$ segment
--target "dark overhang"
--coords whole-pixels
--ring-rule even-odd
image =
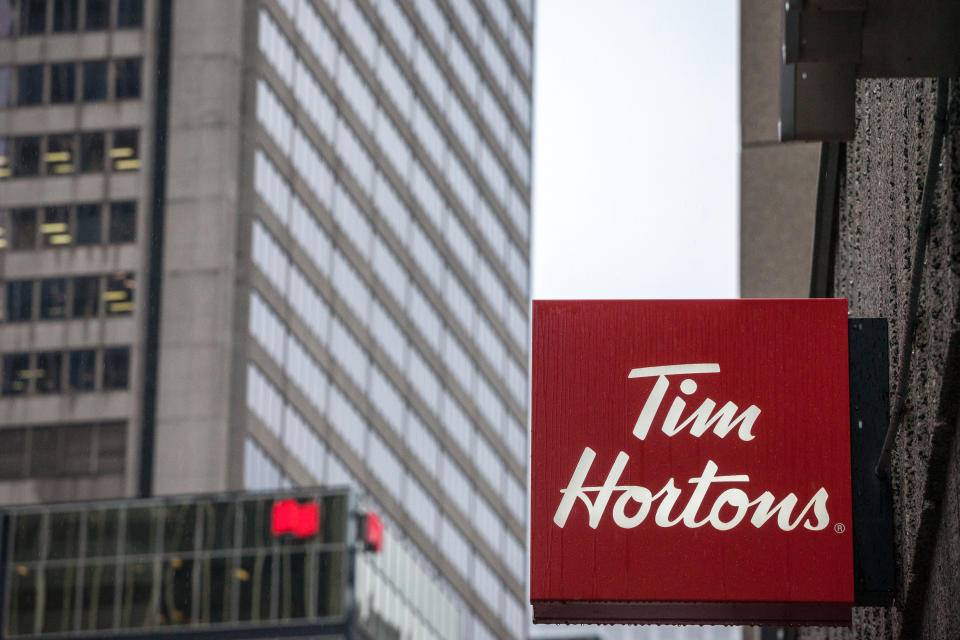
[[[902,77],[951,77],[960,75],[960,49],[957,45],[957,35],[960,31],[960,3],[950,0],[789,0],[784,3],[782,38],[780,140],[835,141],[853,139],[855,126],[855,92],[857,78]]]

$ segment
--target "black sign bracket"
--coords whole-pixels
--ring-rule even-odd
[[[875,471],[875,464],[882,448],[889,417],[889,349],[887,320],[883,318],[851,318],[848,323],[849,347],[851,461],[853,504],[855,606],[891,606],[895,592],[896,574],[892,495],[889,476],[879,476]]]

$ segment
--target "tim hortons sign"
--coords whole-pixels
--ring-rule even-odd
[[[600,622],[764,624],[849,624],[854,597],[846,301],[842,300],[733,300],[729,301],[535,301],[533,306],[531,594],[535,622]]]

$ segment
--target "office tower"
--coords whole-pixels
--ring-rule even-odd
[[[456,612],[458,635],[470,638],[517,638],[524,635],[527,369],[532,3],[528,0],[298,0],[229,2],[169,0],[0,0],[0,203],[3,219],[0,424],[4,461],[0,495],[7,503],[344,483],[366,494],[415,563],[440,581]]]
[[[63,500],[135,493],[136,447],[139,435],[142,344],[145,334],[142,294],[149,234],[144,222],[149,213],[153,111],[154,98],[152,17],[140,1],[122,0],[58,2],[0,1],[0,279],[2,286],[0,421],[0,499],[3,503]]]

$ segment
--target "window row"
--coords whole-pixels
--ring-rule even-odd
[[[0,249],[21,250],[33,250],[40,248],[130,243],[136,241],[136,201],[117,201],[108,203],[91,203],[55,205],[43,207],[23,207],[11,209],[0,208]]]
[[[434,373],[411,348],[404,331],[380,303],[372,298],[367,286],[334,249],[325,230],[294,195],[264,153],[258,151],[255,162],[254,187],[278,218],[286,222],[292,235],[324,277],[328,277],[344,299],[350,301],[357,316],[399,370],[419,372],[411,381],[433,412],[439,411],[438,395],[430,390],[440,385]],[[413,323],[460,380],[468,394],[472,392],[482,414],[507,445],[513,456],[523,465],[526,460],[526,432],[507,409],[496,391],[476,369],[456,340],[444,340],[440,317],[410,278],[390,249],[376,237],[372,263],[375,273],[403,308],[407,309]],[[297,268],[293,267],[280,246],[258,221],[254,227],[252,252],[255,262],[279,291],[285,294],[292,309],[299,314],[321,344],[328,345],[329,307]],[[507,355],[501,339],[482,315],[477,314],[475,306],[462,286],[453,286],[457,279],[447,279],[448,302],[464,326],[474,326],[474,338],[480,352],[496,365],[508,364],[501,374],[510,389],[525,402],[526,379],[522,369]]]
[[[340,484],[345,484],[358,489],[362,489],[361,485],[346,469],[333,451],[329,450],[326,444],[295,408],[285,402],[283,397],[277,389],[255,365],[248,364],[247,405],[251,412],[259,418],[276,437],[282,441],[285,447],[312,477],[317,484],[333,486]]]
[[[58,176],[76,173],[90,173],[106,171],[121,172],[139,170],[141,166],[139,143],[139,129],[123,129],[112,131],[87,131],[72,133],[21,136],[9,138],[0,138],[0,179],[28,177],[43,175]]]
[[[295,96],[313,123],[328,140],[338,140],[337,151],[370,196],[370,179],[373,161],[338,115],[331,100],[309,70],[294,56],[290,46],[264,10],[261,14],[261,47],[276,68],[293,58],[291,81]],[[466,211],[472,215],[497,257],[507,268],[517,286],[525,294],[529,287],[526,261],[513,243],[456,155],[439,151],[447,146],[429,114],[421,108],[416,110],[414,130],[439,166],[441,157],[446,157],[445,178]],[[427,174],[413,159],[410,148],[388,115],[378,107],[374,116],[377,142],[434,223],[440,225],[443,217],[449,217],[440,192]],[[293,119],[262,79],[258,85],[258,118],[283,151],[288,154]],[[317,154],[313,153],[319,174],[308,183],[325,206],[329,203],[332,175]],[[528,233],[528,215],[519,194],[510,186],[508,201],[511,220],[523,234]],[[372,95],[356,73],[346,74],[357,79],[343,87],[353,106],[372,100]],[[307,141],[299,130],[293,129],[294,154],[303,155],[299,147]],[[488,174],[497,164],[489,153],[484,153]],[[452,122],[469,122],[469,117],[461,110],[462,116]],[[495,178],[505,185],[505,175],[500,171]],[[499,236],[486,233],[490,228],[499,228]],[[342,129],[347,134],[334,136],[335,129]],[[477,130],[471,125],[475,139]],[[379,192],[373,197],[384,197]]]
[[[460,634],[461,618],[455,604],[439,587],[436,580],[426,572],[413,554],[407,551],[406,546],[389,531],[385,530],[383,551],[377,554],[357,554],[355,594],[359,623],[367,627],[375,638],[390,634],[376,625],[385,623],[400,632],[400,637],[433,640],[456,638]]]
[[[519,93],[526,97],[523,83],[510,68],[507,58],[486,25],[482,24],[476,10],[467,0],[455,13],[470,23],[466,28],[468,37],[486,65],[490,75],[505,94]],[[422,46],[424,34],[417,35],[413,26],[396,0],[382,0],[377,8],[381,18],[404,57],[418,67],[431,54],[415,51]],[[445,58],[456,56],[454,49],[466,49],[448,23],[443,12],[434,0],[418,0],[414,6],[425,24],[428,33]],[[369,66],[373,67],[377,45],[377,33],[352,1],[340,3],[338,18]],[[511,29],[507,39],[516,46],[510,47],[520,54],[522,71],[529,76],[530,48],[524,32],[519,28]],[[460,79],[472,100],[478,103],[477,88],[483,83],[475,63],[471,62],[472,73],[460,73]],[[529,100],[512,104],[525,128],[529,132]],[[427,76],[428,88],[432,80]],[[430,65],[437,66],[429,60]]]
[[[30,478],[46,478],[114,474],[122,474],[125,468],[127,426],[125,422],[105,422],[42,426],[0,428],[0,480],[18,480]]]
[[[399,370],[405,372],[412,387],[468,455],[473,455],[473,442],[477,433],[476,428],[464,411],[457,409],[459,403],[453,399],[438,377],[416,349],[412,347],[404,332],[391,315],[380,303],[375,301],[371,310],[370,333]],[[501,439],[518,463],[526,465],[526,435],[519,423],[506,408],[499,395],[483,376],[479,374],[454,341],[446,339],[451,334],[444,332],[438,353],[452,374],[457,377],[466,392],[487,422]],[[430,316],[423,313],[426,307],[414,298],[411,310],[415,324],[423,334],[423,324],[430,321]],[[462,362],[472,383],[463,380]],[[493,482],[491,486],[499,487],[499,483]],[[378,397],[389,397],[381,393]]]
[[[292,406],[284,404],[281,399],[280,405],[283,422],[282,431],[274,434],[282,438],[284,446],[313,478],[313,483],[320,485],[333,486],[345,485],[362,490],[362,486],[346,468],[334,452],[330,451],[325,443]],[[248,406],[256,413],[255,409],[248,395]]]
[[[443,451],[439,444],[413,413],[405,408],[401,403],[385,418],[433,475],[458,510],[469,520],[497,555],[503,554],[508,561],[506,565],[520,582],[523,578],[522,544],[512,536],[500,518],[456,462]],[[349,400],[312,361],[311,357],[303,352],[295,340],[288,336],[288,344],[298,345],[292,351],[288,349],[289,360],[283,368],[307,396],[303,381],[312,384],[311,390],[330,393],[320,402],[310,401],[326,419],[332,428],[367,465],[381,484],[400,502],[404,501],[404,491],[414,491],[404,463],[395,455]],[[297,411],[285,403],[282,394],[254,367],[250,367],[248,383],[248,406],[274,434],[283,439],[305,467],[321,479],[324,445]],[[499,493],[502,489],[494,483],[511,482],[501,463],[489,469],[481,469],[481,473]],[[382,389],[371,388],[368,394],[376,404],[375,397]],[[491,478],[491,469],[498,469],[501,477]],[[513,481],[523,501],[523,488]],[[433,452],[433,461],[426,458],[424,452]],[[478,467],[490,460],[482,459],[476,462]],[[517,519],[522,522],[524,514],[522,510]],[[420,515],[415,508],[410,515]]]
[[[144,16],[144,0],[19,0],[19,11],[15,11],[18,4],[17,0],[0,0],[0,37],[41,35],[47,33],[69,33],[81,31],[102,31],[110,28],[129,29],[142,27]]]
[[[505,0],[488,0],[484,2],[493,18],[493,23],[482,25],[479,12],[470,0],[450,0],[449,3],[467,35],[474,44],[479,47],[480,41],[480,31],[482,27],[490,28],[495,24],[503,38],[507,41],[523,72],[528,76],[532,75],[532,55],[530,43],[520,23],[512,13]],[[532,24],[532,0],[519,0],[524,21],[528,24]]]
[[[379,439],[369,428],[362,414],[330,380],[327,374],[259,294],[254,291],[251,295],[251,334],[271,356],[319,413],[326,416],[333,429],[364,459],[369,452],[366,442]],[[370,361],[363,349],[339,323],[335,320],[329,348],[333,357],[361,390],[367,389],[367,376],[380,383],[376,389],[370,388],[367,393],[388,424],[402,437],[404,421],[419,423],[413,411],[407,408],[398,392]],[[457,441],[468,457],[474,456],[474,445],[489,454],[472,458],[487,483],[500,496],[505,496],[508,471],[483,437],[477,431],[454,399],[445,392],[439,398],[440,382],[434,377],[436,391],[433,397],[443,405],[436,415],[449,430],[453,422],[460,422],[467,433]],[[278,395],[265,390],[264,380],[258,378],[248,391],[257,393],[263,403],[257,413],[269,428],[277,428],[280,416]],[[475,504],[484,503],[484,508],[489,511],[484,499],[471,488],[460,495],[450,496],[458,502],[465,516],[471,517]],[[492,534],[491,546],[499,550],[501,538],[507,533],[503,523],[490,510],[491,522],[484,523]],[[410,356],[416,364],[409,374],[415,385],[427,367],[412,351]],[[448,458],[447,469],[463,480],[462,486],[472,486],[454,461]],[[374,397],[386,395],[396,399],[391,403],[383,403]],[[381,470],[398,466],[387,464],[388,460],[377,466]],[[436,473],[437,466],[435,462],[427,467]],[[385,482],[384,486],[391,487],[394,482]]]
[[[528,77],[532,75],[532,53],[530,41],[521,25],[521,21],[531,23],[529,12],[519,20],[512,16],[506,0],[485,0],[501,33],[507,41],[521,67]],[[517,4],[521,4],[521,11],[530,11],[530,0],[522,0]]]
[[[363,418],[336,386],[330,385],[330,398],[327,418],[332,427],[363,460],[380,483],[411,515],[435,542],[443,535],[439,512],[436,505],[416,479],[406,470],[406,466],[376,433],[368,428]],[[283,396],[258,368],[251,364],[248,371],[247,402],[247,406],[282,442],[318,482],[330,482],[327,467],[337,457],[295,408],[285,402]],[[440,451],[446,473],[436,480],[460,511],[482,532],[482,536],[498,556],[503,554],[505,565],[521,583],[524,573],[524,554],[522,544],[509,533],[482,497],[476,495],[470,481],[453,460]],[[408,414],[408,429],[423,430],[424,426]],[[457,529],[456,536],[473,556],[472,546]],[[471,580],[470,566],[459,567],[466,579]],[[411,448],[420,440],[414,436],[405,440]],[[474,508],[478,516],[475,520],[471,513]],[[486,572],[492,576],[492,571],[486,567]]]
[[[455,524],[443,514],[439,514],[436,519],[438,534],[435,539],[442,554],[450,564],[467,577],[474,590],[480,595],[479,600],[499,619],[504,620],[513,611],[518,603],[502,581],[494,572],[489,565],[473,546],[461,533]],[[487,635],[477,635],[477,630],[474,631],[474,638],[494,638],[484,626]],[[473,621],[481,626],[478,619]],[[428,520],[427,526],[434,524]]]
[[[334,117],[332,105],[313,75],[296,57],[290,44],[266,11],[261,11],[260,42],[262,51],[287,84],[294,89],[296,97],[319,130],[327,136]],[[444,151],[447,147],[438,128],[424,109],[415,109],[416,102],[410,83],[384,49],[378,56],[375,74],[408,124],[412,126],[440,170],[444,169],[444,156],[451,163],[460,163],[457,157]],[[329,59],[323,63],[369,131],[376,129],[378,139],[390,138],[396,129],[346,54],[338,50],[334,41]],[[483,175],[524,236],[528,233],[528,212],[522,199],[507,179],[506,174],[498,165],[487,166]],[[471,164],[476,164],[483,158],[494,158],[485,141],[479,138],[478,131],[467,112],[451,92],[451,102],[461,108],[449,110],[461,117],[449,117],[471,158]],[[309,43],[311,36],[327,42],[321,35],[330,33],[309,3],[305,3],[307,19],[297,23],[302,37]],[[516,168],[529,184],[529,152],[512,133],[507,157],[521,161]],[[365,188],[371,173],[364,167],[372,162],[368,158],[364,164],[350,169]],[[438,105],[446,104],[446,99],[440,95],[433,97]],[[433,75],[446,87],[442,74],[438,70]],[[406,144],[401,142],[402,158],[407,156]],[[465,199],[464,206],[469,212],[473,202]],[[407,166],[399,164],[398,169],[404,176]],[[429,60],[428,52],[416,59]],[[395,165],[398,161],[396,156],[391,156]],[[467,175],[461,169],[458,174]]]
[[[524,607],[505,587],[454,525],[449,522],[411,474],[404,473],[401,481],[396,484],[394,491],[404,496],[402,502],[404,509],[415,516],[413,520],[429,537],[494,612],[503,619],[508,628],[520,638],[524,617]],[[296,431],[289,426],[285,430],[284,446],[295,455],[318,483],[330,486],[347,486],[364,495],[364,503],[372,503],[386,522],[385,532],[396,530],[390,518],[369,491],[343,463],[300,418]],[[434,596],[438,593],[449,597],[453,605],[449,610],[436,613],[430,617],[435,628],[454,630],[453,638],[462,627],[454,620],[458,615],[469,615],[475,638],[494,638],[489,629],[474,615],[467,612],[471,607],[432,566],[416,547],[411,547],[409,560],[431,567],[428,575],[436,578],[441,590],[433,592],[426,602],[435,602]],[[258,444],[248,437],[245,470],[245,488],[250,489],[275,489],[290,486],[290,480],[283,472],[279,464],[270,459]],[[418,587],[409,583],[415,579],[410,566],[397,557],[385,555],[388,549],[399,549],[400,544],[391,544],[379,555],[381,570],[395,576],[397,585],[406,585],[405,594],[416,602],[424,602],[424,596],[418,597]],[[506,561],[523,572],[525,554],[521,545],[517,544],[517,555],[507,555]],[[358,598],[362,599],[367,590],[358,585]],[[294,430],[303,435],[291,436]],[[364,604],[358,601],[358,606],[363,610]],[[375,599],[382,599],[382,593]]]
[[[2,283],[5,290],[5,322],[27,322],[39,320],[57,320],[87,318],[129,315],[133,311],[136,282],[134,272],[120,272],[102,276],[82,276],[70,278],[61,277],[35,280],[10,280]]]
[[[258,84],[258,118],[285,153],[290,149],[291,138],[294,166],[324,205],[331,209],[334,218],[366,260],[370,260],[372,229],[366,215],[345,189],[333,182],[333,174],[320,154],[297,128],[292,128],[292,119],[266,83],[261,79]],[[511,299],[499,276],[480,254],[455,215],[444,206],[442,198],[429,177],[414,163],[411,184],[414,195],[439,229],[448,227],[447,242],[453,252],[462,251],[458,258],[470,274],[479,278],[484,293],[497,316],[514,332],[513,337],[521,348],[526,349],[526,317]],[[408,248],[437,290],[442,291],[443,273],[446,269],[443,259],[434,244],[411,218],[398,197],[388,197],[393,188],[378,173],[375,177],[374,200],[383,215],[402,239],[408,240]],[[357,145],[345,145],[351,152],[343,156],[347,166],[360,167],[355,160],[358,152],[366,160],[362,164],[373,178],[370,157]],[[348,140],[353,136],[337,135],[338,141]],[[450,237],[459,230],[459,236]],[[485,212],[492,217],[488,207]]]
[[[466,600],[457,593],[416,547],[404,548],[404,542],[393,537],[380,553],[375,555],[376,569],[404,594],[414,605],[413,609],[393,606],[393,614],[408,618],[413,611],[431,612],[430,623],[444,638],[462,635],[465,623],[471,628],[475,638],[494,638],[489,629],[472,614]],[[329,486],[346,486],[360,493],[364,504],[370,504],[385,521],[385,536],[390,537],[390,531],[400,531],[391,521],[389,515],[336,454],[327,447],[306,424],[302,423],[303,435],[313,443],[299,437],[285,438],[284,446],[298,458],[317,483]],[[270,457],[256,441],[249,437],[245,441],[244,486],[246,490],[273,490],[291,487],[292,482],[279,464]],[[358,605],[362,619],[370,606],[390,620],[390,614],[377,608],[390,605],[382,588],[388,585],[385,581],[375,586],[367,583],[372,567],[368,567],[364,575],[358,575]],[[420,496],[406,501],[404,505],[411,513],[421,515],[425,512],[411,507],[416,504],[424,504],[427,514],[437,509],[412,477],[406,474],[404,481],[408,496]],[[514,624],[515,611],[523,611],[522,605],[497,582],[499,593],[504,594],[502,614],[510,630],[517,630]],[[418,517],[413,520],[436,542],[441,534],[436,519]],[[463,576],[479,591],[480,585],[467,572]],[[420,627],[420,633],[411,637],[430,637],[427,627]],[[369,624],[371,620],[363,619],[360,624]],[[477,575],[489,575],[481,569]],[[402,548],[407,554],[397,554]],[[421,565],[423,580],[419,579]],[[466,622],[461,616],[470,616]],[[473,553],[467,542],[465,547]],[[499,607],[494,612],[501,614]]]
[[[99,349],[85,349],[65,351],[23,352],[3,354],[1,361],[2,395],[10,396],[36,393],[40,394],[57,393],[65,391],[85,392],[99,390],[107,391],[128,389],[130,379],[130,348],[125,346]]]
[[[418,54],[415,70],[425,84],[435,104],[446,113],[446,119],[472,161],[481,167],[484,179],[513,219],[517,219],[519,230],[525,235],[523,218],[528,215],[526,208],[486,139],[481,135],[477,125],[457,93],[451,87],[428,53]],[[452,37],[447,58],[453,66],[456,78],[467,87],[469,98],[492,133],[494,139],[526,187],[530,185],[530,166],[529,149],[510,125],[508,117],[485,83],[480,81],[476,67],[457,39]],[[403,99],[405,91],[402,79],[393,79],[385,85],[393,100]],[[389,80],[385,71],[377,76]],[[468,201],[464,203],[469,207],[472,203]]]
[[[142,86],[142,58],[127,58],[109,61],[105,60],[72,61],[48,64],[33,64],[14,67],[0,67],[0,108],[14,106],[31,106],[43,104],[69,104],[79,100],[85,102],[136,99],[141,98]]]
[[[480,41],[474,40],[474,47],[478,52],[479,57],[474,57],[456,33],[449,26],[442,12],[433,0],[420,0],[416,3],[418,12],[427,24],[429,33],[433,43],[452,66],[456,80],[462,87],[468,98],[479,110],[499,143],[506,148],[508,137],[520,141],[516,131],[530,132],[529,112],[530,104],[524,84],[511,69],[507,59],[489,30],[484,26],[479,30]],[[414,63],[417,72],[438,105],[445,105],[447,90],[452,97],[456,93],[451,87],[447,87],[441,71],[431,55],[422,50],[426,48],[423,40],[418,40]],[[505,109],[492,92],[490,87],[480,71],[481,64],[486,66],[487,71],[506,98],[509,106]],[[514,129],[507,114],[507,110],[514,111],[521,124],[520,129]],[[517,167],[518,171],[523,175],[523,167]]]
[[[254,262],[323,346],[328,348],[360,388],[365,388],[370,359],[349,332],[335,319],[331,322],[331,309],[261,222],[256,220],[253,225],[251,254]],[[385,257],[374,261],[375,273],[386,282],[399,277],[406,286],[397,302],[405,306],[410,319],[445,364],[468,396],[483,398],[488,406],[503,406],[492,387],[483,377],[457,336],[445,327],[441,317],[403,270],[391,252],[385,246],[376,253]],[[411,383],[433,413],[440,415],[440,379],[412,348],[402,331],[378,302],[373,302],[367,286],[345,261],[335,251],[332,283],[343,299],[354,303],[354,312],[400,370],[412,371]],[[508,357],[499,340],[489,340],[500,349],[492,351],[506,358],[508,376],[503,379],[511,388],[525,391],[526,380],[521,368]],[[482,412],[498,434],[502,433],[504,408],[495,413],[484,407]],[[466,453],[472,453],[474,427],[463,411],[459,411],[471,431],[469,437],[457,437]],[[268,350],[278,352],[283,348],[278,339]],[[490,485],[500,491],[499,473]],[[387,259],[393,267],[381,265]],[[518,455],[518,461],[524,462],[524,455]],[[490,357],[490,351],[484,351],[485,356]],[[450,421],[444,423],[450,428]]]
[[[247,491],[255,491],[285,489],[292,487],[293,483],[289,477],[274,460],[270,458],[256,442],[249,437],[245,439],[244,474],[243,488]]]

